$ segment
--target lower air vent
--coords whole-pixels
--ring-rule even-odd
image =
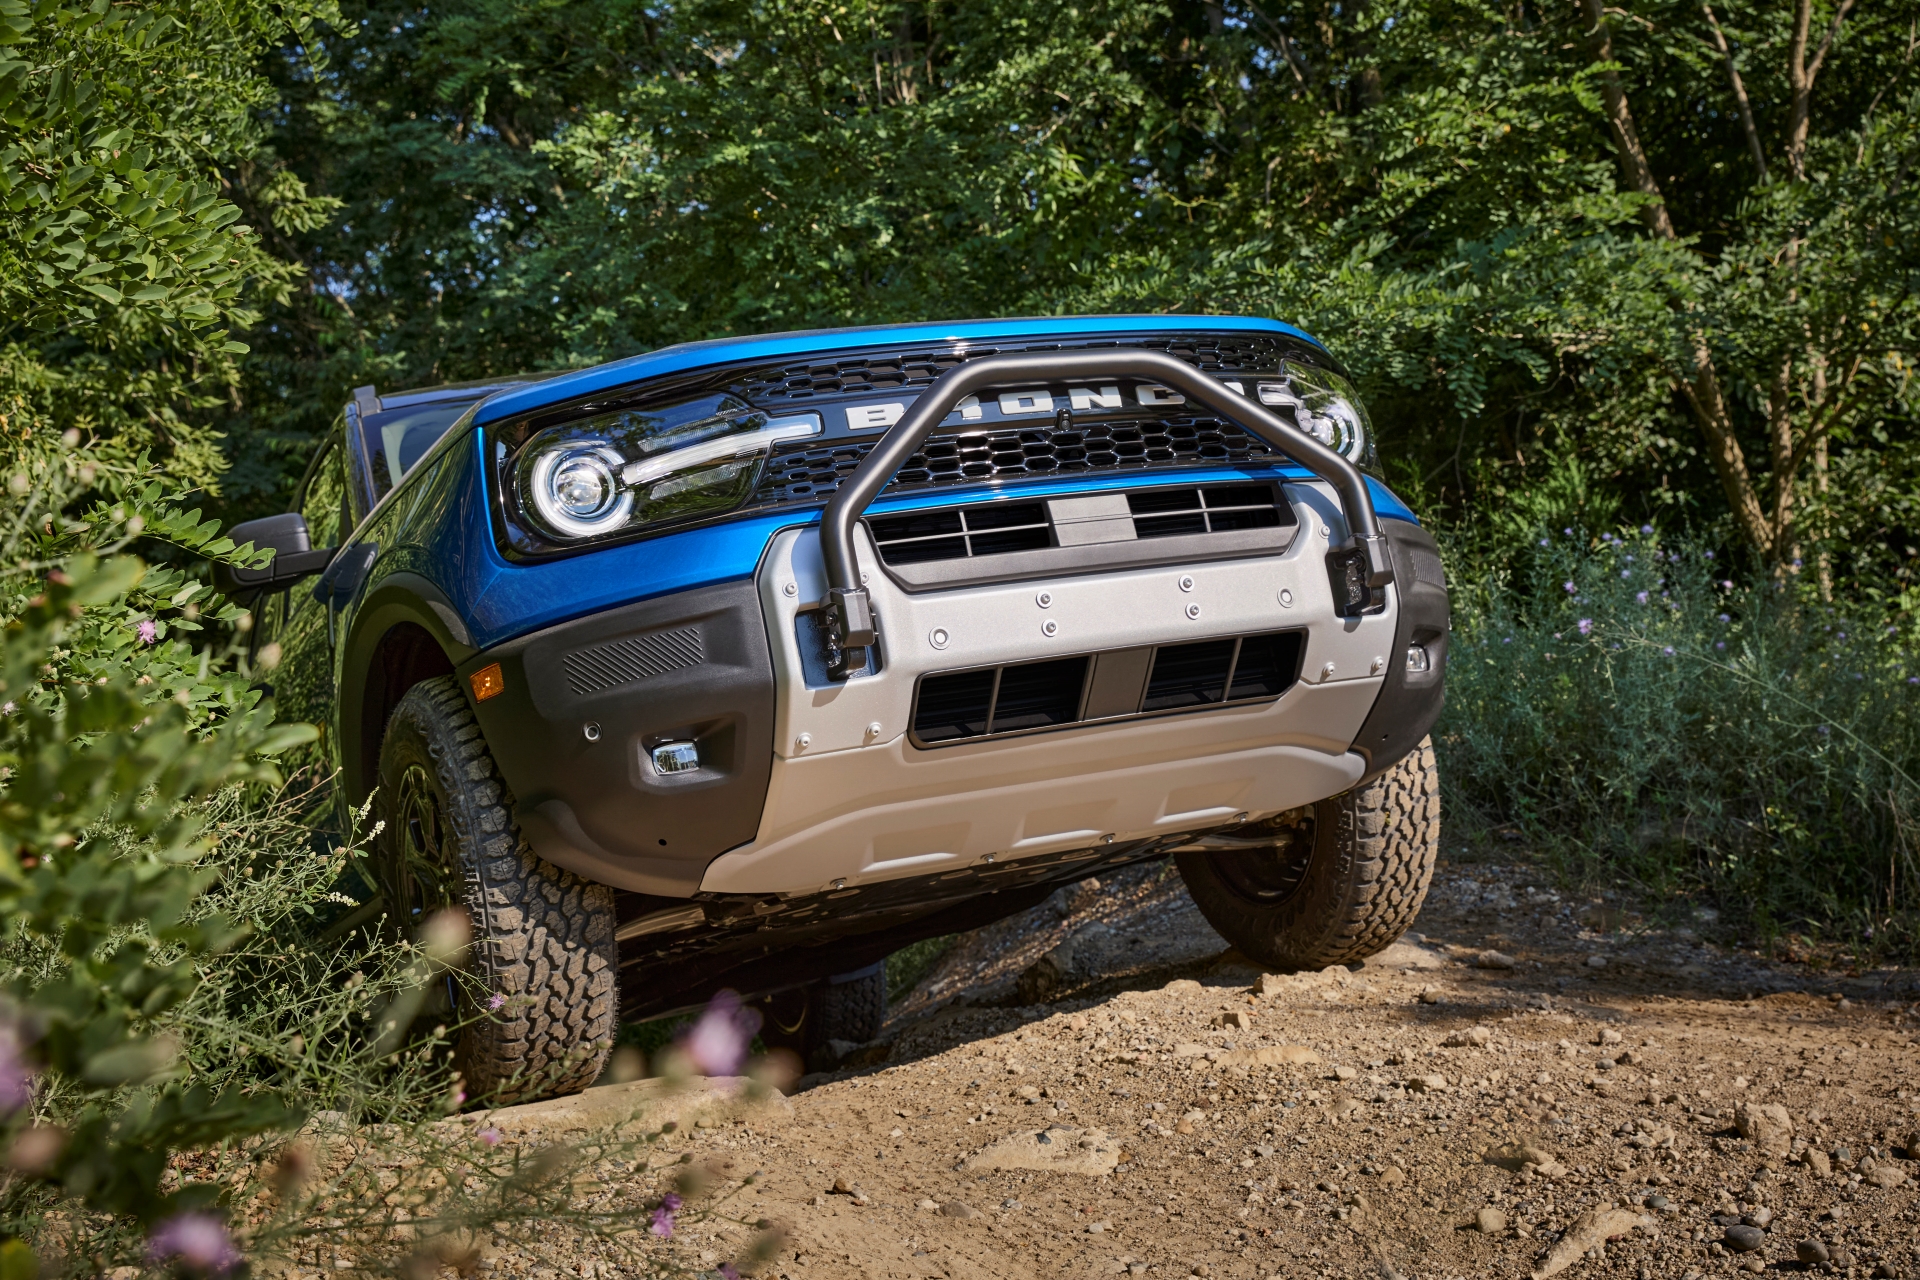
[[[1088,723],[1276,698],[1296,681],[1304,648],[1304,631],[1286,631],[1178,645],[1116,650],[1046,661],[925,675],[919,683],[911,737],[916,745],[926,747]]]
[[[1290,507],[1269,483],[1139,491],[1126,495],[1137,539],[1270,528],[1294,523],[1295,517]]]
[[[866,522],[884,563],[894,567],[979,558],[1004,554],[1196,535],[1252,534],[1220,548],[1233,551],[1282,544],[1258,531],[1295,528],[1298,520],[1280,485],[1271,482],[1204,486],[1187,486],[1072,495],[1035,502],[996,501],[871,518]]]
[[[583,695],[699,664],[704,660],[700,632],[695,628],[683,628],[638,636],[566,654],[563,659],[569,690],[576,695]]]
[[[980,505],[875,518],[867,522],[883,560],[892,566],[1040,549],[1052,545],[1051,530],[1045,506],[1039,503],[989,503]]]

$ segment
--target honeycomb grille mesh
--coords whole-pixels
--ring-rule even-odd
[[[946,370],[969,361],[998,354],[1099,349],[1134,349],[1166,352],[1209,373],[1272,373],[1284,357],[1300,354],[1300,345],[1265,336],[1167,335],[1128,341],[1105,339],[1031,342],[957,348],[951,346],[905,351],[852,353],[840,358],[754,368],[738,381],[738,393],[756,404],[779,400],[802,401],[816,397],[894,390],[925,385]]]
[[[1052,424],[935,436],[907,460],[889,486],[888,492],[1063,474],[1103,473],[1187,465],[1233,464],[1276,457],[1275,449],[1235,425],[1206,417],[1174,417],[1078,424],[1064,429]],[[819,501],[831,496],[878,441],[864,440],[777,453],[769,460],[754,498],[755,504]]]
[[[584,695],[700,664],[705,658],[698,628],[682,628],[633,637],[567,654],[562,661],[572,694]]]

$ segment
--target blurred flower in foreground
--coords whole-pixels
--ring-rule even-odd
[[[686,1038],[684,1048],[695,1070],[706,1076],[731,1076],[739,1074],[751,1040],[761,1024],[760,1014],[756,1011],[742,1008],[738,994],[724,989],[716,995]]]
[[[499,1129],[492,1127],[480,1129],[475,1136],[490,1147],[496,1146],[502,1141],[503,1135]]]
[[[0,1114],[10,1114],[25,1105],[31,1098],[31,1072],[23,1056],[19,1025],[10,1017],[0,1013]]]
[[[235,1267],[241,1260],[220,1220],[210,1214],[189,1212],[178,1215],[157,1226],[149,1239],[149,1257],[156,1262],[174,1258],[188,1269],[204,1273],[223,1274]]]
[[[683,1202],[681,1197],[674,1193],[668,1193],[663,1197],[661,1205],[653,1211],[650,1229],[651,1233],[664,1238],[672,1238],[675,1214]]]

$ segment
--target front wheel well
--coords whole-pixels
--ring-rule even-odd
[[[454,665],[431,633],[421,624],[401,621],[383,633],[368,663],[361,701],[361,725],[359,795],[366,796],[378,783],[380,749],[389,720],[404,695],[417,684],[439,676],[454,674]]]

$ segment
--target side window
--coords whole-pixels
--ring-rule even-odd
[[[324,734],[332,708],[333,661],[325,607],[312,597],[313,580],[308,578],[277,594],[278,624],[274,638],[282,648],[281,663],[272,676],[275,695],[282,717],[321,725]],[[297,508],[307,522],[311,547],[335,548],[351,530],[347,499],[348,490],[341,427],[337,425],[324,444],[297,497]]]
[[[323,452],[300,494],[298,509],[306,520],[312,547],[319,548],[338,546],[347,528],[347,486],[341,435],[337,430],[322,445]]]

